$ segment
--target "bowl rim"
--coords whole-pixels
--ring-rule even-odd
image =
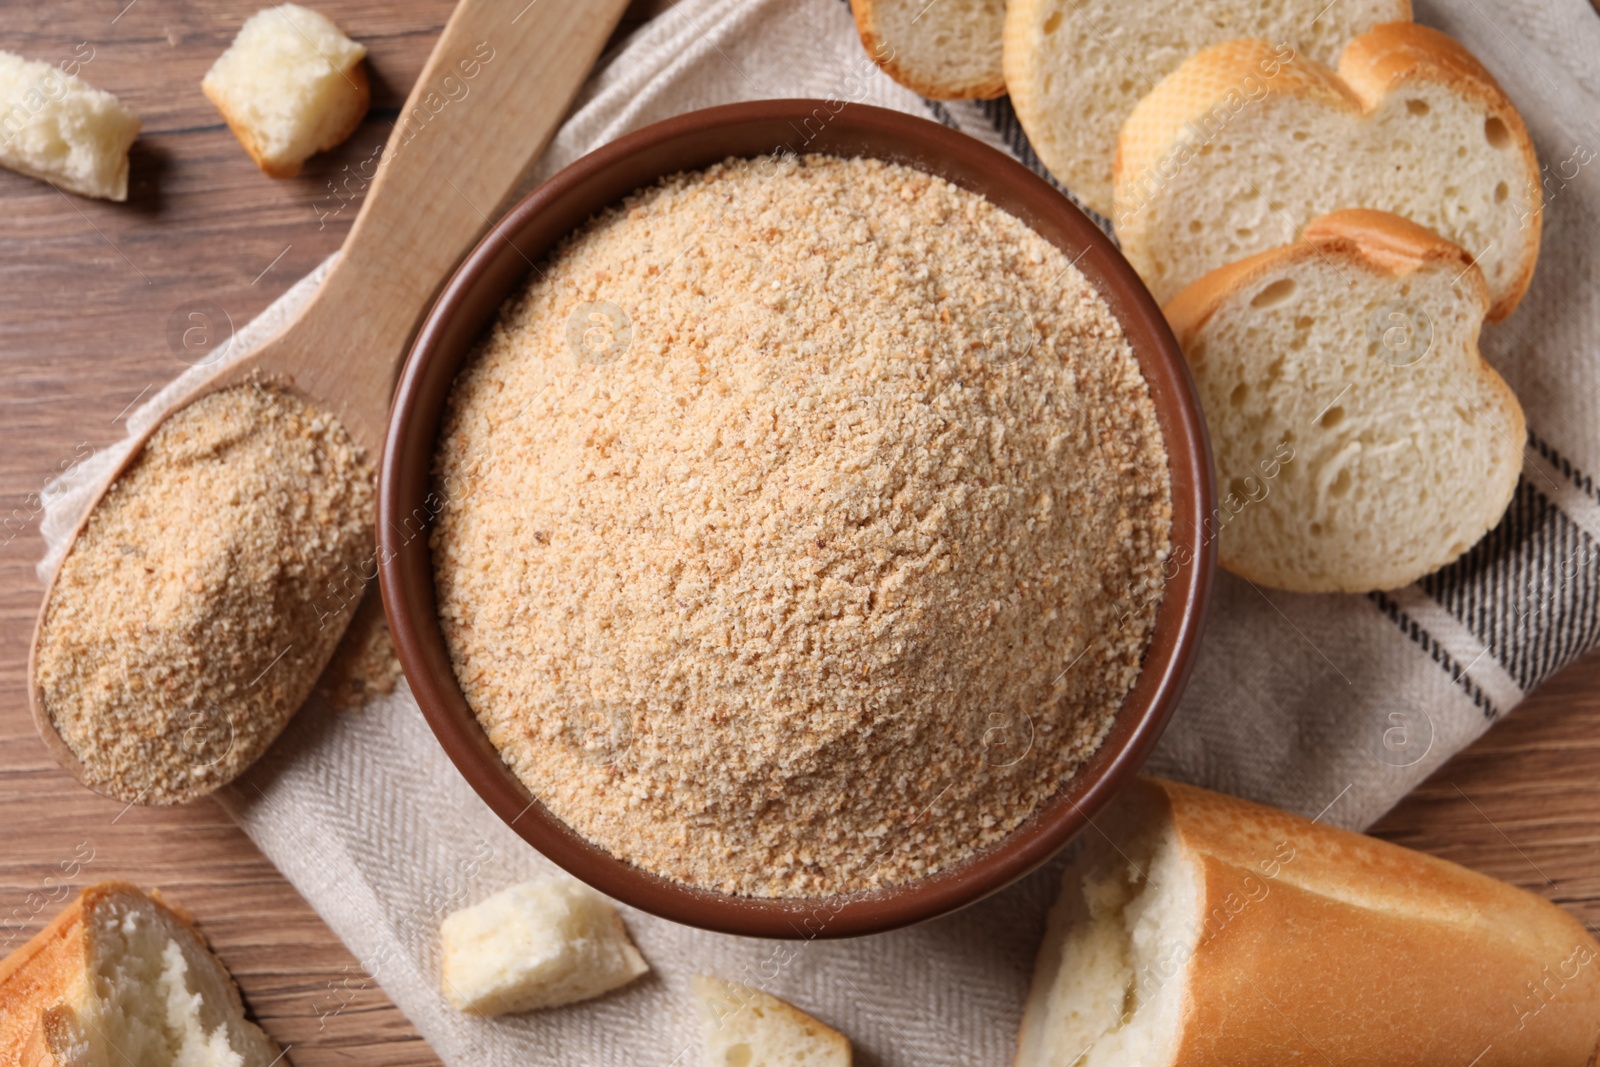
[[[556,865],[618,901],[670,920],[721,933],[787,939],[838,938],[887,931],[956,911],[1000,890],[1042,866],[1082,830],[1146,761],[1169,720],[1196,660],[1216,569],[1215,490],[1206,428],[1187,363],[1154,299],[1109,238],[1054,186],[998,150],[928,119],[864,104],[799,98],[731,104],[680,114],[615,139],[570,164],[526,195],[496,222],[445,284],[419,330],[396,388],[380,464],[376,524],[380,587],[395,649],[413,694],[441,746],[475,791],[510,828]],[[784,151],[867,156],[907,163],[985,195],[1069,253],[1119,319],[1152,393],[1167,450],[1174,506],[1164,595],[1142,669],[1099,749],[1020,826],[994,845],[932,876],[870,892],[831,897],[755,899],[677,883],[610,855],[556,818],[525,788],[500,758],[468,706],[449,662],[437,613],[427,529],[450,495],[432,482],[433,453],[450,383],[473,343],[494,319],[503,301],[555,242],[623,195],[669,173],[705,166],[733,155],[751,158]]]

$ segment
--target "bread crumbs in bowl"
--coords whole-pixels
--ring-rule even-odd
[[[1173,707],[1195,653],[1213,568],[1210,459],[1188,371],[1156,307],[1107,238],[1051,186],[995,151],[932,123],[861,105],[769,100],[691,113],[628,135],[565,169],[511,211],[460,268],[423,326],[397,394],[380,477],[380,554],[386,606],[410,686],[448,753],[486,801],[538,850],[608,895],[661,916],[723,932],[783,937],[848,936],[901,926],[959,908],[1025,875],[1065,844],[1146,758]]]

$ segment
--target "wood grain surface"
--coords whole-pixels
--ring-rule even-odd
[[[41,183],[0,171],[0,682],[0,953],[22,942],[54,915],[71,887],[114,876],[161,888],[190,909],[240,983],[251,1010],[299,1066],[437,1064],[437,1059],[310,908],[212,802],[179,809],[126,808],[85,791],[51,762],[34,734],[26,699],[26,651],[41,591],[32,568],[41,551],[36,495],[46,481],[122,435],[126,411],[185,368],[167,333],[170,318],[202,303],[219,307],[240,327],[338,246],[354,215],[360,182],[348,178],[382,143],[451,8],[448,0],[319,0],[317,6],[370,49],[374,111],[345,146],[310,162],[299,179],[273,182],[255,169],[199,90],[201,76],[258,0],[0,0],[0,48],[53,63],[93,49],[81,76],[118,94],[145,122],[134,151],[129,202],[115,205],[69,197]],[[1503,724],[1449,764],[1381,823],[1378,833],[1542,893],[1594,927],[1600,918],[1600,658],[1593,657],[1556,677]],[[630,26],[665,4],[655,0],[630,12]]]

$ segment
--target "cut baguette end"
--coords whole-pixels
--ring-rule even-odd
[[[1497,1063],[1548,1067],[1588,1067],[1600,1038],[1600,947],[1579,922],[1543,898],[1427,855],[1242,800],[1159,779],[1139,779],[1100,818],[1104,833],[1082,839],[1067,870],[1041,951],[1018,1044],[1017,1067],[1167,1067],[1179,1063],[1226,1063],[1250,1067],[1305,1061],[1459,1067],[1493,1044]]]
[[[127,883],[105,882],[89,887],[43,931],[0,964],[0,1064],[36,1067],[94,1067],[116,1063],[181,1063],[195,1067],[269,1067],[281,1055],[273,1042],[246,1018],[236,985],[184,915]]]

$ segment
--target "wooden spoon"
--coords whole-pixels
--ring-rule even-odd
[[[391,395],[414,332],[444,281],[501,210],[548,142],[627,5],[627,0],[461,0],[417,81],[390,136],[364,203],[334,265],[315,294],[276,336],[172,404],[163,419],[206,395],[254,380],[266,379],[339,418],[352,439],[375,460],[383,439]],[[38,677],[39,647],[56,580],[52,579],[36,624],[30,658],[30,693],[36,728],[53,757],[82,783],[96,788],[52,721]],[[155,427],[150,428],[100,488],[95,505],[140,453]],[[353,612],[344,611],[331,624],[344,630]],[[88,514],[72,536],[81,536]]]

